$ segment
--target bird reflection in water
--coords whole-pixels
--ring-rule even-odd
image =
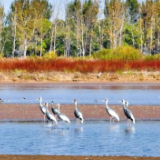
[[[135,127],[130,125],[131,126],[127,126],[126,130],[125,128],[125,133],[127,134],[131,133],[135,133]]]
[[[76,133],[83,132],[84,130],[82,126],[78,127],[76,127],[75,130]]]
[[[109,129],[110,131],[114,131],[118,132],[119,130],[119,124],[114,124],[110,125]]]

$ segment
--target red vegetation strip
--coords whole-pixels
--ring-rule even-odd
[[[31,72],[36,71],[67,71],[71,72],[76,71],[85,73],[90,72],[112,72],[130,70],[136,70],[140,71],[143,70],[156,71],[160,70],[160,61],[156,60],[146,61],[132,61],[114,60],[110,61],[96,60],[81,60],[61,59],[48,60],[40,59],[22,59],[24,60],[16,59],[1,59],[0,62],[0,70],[6,71],[15,70],[23,70]]]

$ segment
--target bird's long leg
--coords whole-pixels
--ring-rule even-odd
[[[45,122],[45,113],[44,115],[44,124]]]
[[[76,119],[76,124],[79,124],[79,122],[77,118]]]
[[[110,115],[110,124],[112,120],[111,116]]]
[[[62,131],[64,128],[64,121],[62,121]]]
[[[56,123],[55,125],[53,121],[52,120],[53,129],[57,128],[56,127]]]
[[[127,125],[130,126],[131,124],[131,122],[128,118],[127,120]]]
[[[113,121],[114,124],[114,117],[112,117]]]

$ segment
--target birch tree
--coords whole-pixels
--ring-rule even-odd
[[[90,46],[88,47],[89,55],[91,56],[93,49],[93,39],[95,26],[97,22],[98,15],[99,9],[99,5],[97,1],[95,0],[94,1],[88,0],[87,2],[86,0],[83,6],[84,21],[86,28],[86,46]]]
[[[53,17],[52,22],[51,30],[50,33],[51,31],[50,42],[50,46],[49,48],[51,49],[49,49],[51,52],[52,48],[55,54],[56,50],[56,47],[57,33],[58,21],[59,23],[58,19],[60,14],[60,11],[62,11],[62,7],[61,3],[62,5],[62,0],[60,2],[59,0],[57,5],[55,4],[53,4],[52,11],[52,19]]]
[[[108,29],[107,34],[109,34],[110,40],[110,47],[112,48],[116,48],[118,46],[122,45],[122,36],[125,19],[125,7],[124,2],[123,2],[120,0],[106,0],[105,3],[105,14],[106,20],[107,20],[109,24],[109,28]]]
[[[2,5],[0,3],[0,54],[2,51],[2,34],[4,26],[4,9]]]

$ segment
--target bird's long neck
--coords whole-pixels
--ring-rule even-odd
[[[123,108],[126,109],[127,109],[127,105],[125,104],[123,104]]]
[[[48,108],[48,103],[46,106],[46,111],[48,112],[49,111]]]
[[[105,102],[105,106],[107,110],[109,107],[108,106],[108,102]]]
[[[38,104],[42,105],[42,99],[39,100],[40,103]]]
[[[58,105],[58,109],[60,113],[60,105]]]
[[[79,109],[77,107],[77,103],[75,103],[75,109]]]
[[[126,110],[127,108],[126,109],[126,105],[127,104],[123,103],[123,109]]]

